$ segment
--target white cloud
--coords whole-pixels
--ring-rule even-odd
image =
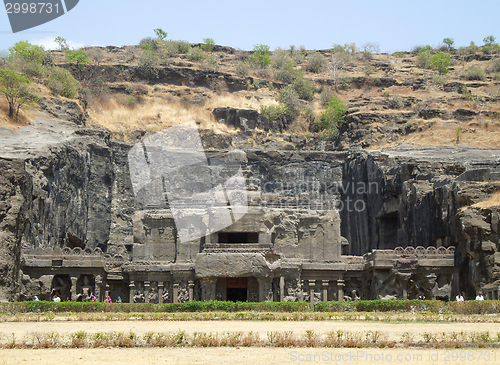
[[[30,41],[31,44],[36,44],[34,45],[42,46],[47,50],[54,50],[59,49],[59,48],[58,44],[54,41],[55,37],[46,37],[48,38],[39,39]],[[75,42],[70,40],[66,40],[68,45],[71,49],[76,49],[81,48],[85,46],[83,43]]]

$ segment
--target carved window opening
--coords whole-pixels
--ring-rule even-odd
[[[227,244],[252,243],[259,243],[259,233],[255,232],[219,232],[218,237],[218,243]]]

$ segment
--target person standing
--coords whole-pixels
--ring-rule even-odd
[[[482,296],[482,292],[479,292],[475,299],[479,301],[483,301],[484,299],[483,294]]]
[[[463,302],[464,300],[463,293],[459,293],[456,297],[456,301],[459,302]]]

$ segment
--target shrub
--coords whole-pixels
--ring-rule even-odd
[[[423,52],[430,51],[432,51],[432,47],[429,45],[424,46],[418,45],[413,48],[412,53],[416,54],[417,55]]]
[[[483,80],[486,78],[486,74],[485,70],[477,66],[472,66],[465,72],[464,77],[468,80]]]
[[[140,40],[139,45],[140,48],[147,51],[156,51],[158,47],[159,41],[158,43],[158,39],[155,39],[151,37],[145,37]]]
[[[397,96],[393,96],[392,98],[388,100],[388,107],[392,109],[402,109],[404,106],[403,100],[399,97]]]
[[[437,71],[442,74],[447,73],[449,72],[448,66],[449,67],[451,63],[450,58],[451,58],[450,54],[442,52],[438,52],[431,57],[432,67],[433,70]]]
[[[337,139],[340,134],[339,131],[339,126],[346,122],[343,118],[347,112],[347,108],[342,100],[335,96],[334,95],[327,105],[327,109],[321,114],[314,127],[315,130],[321,132],[320,137],[324,139],[328,139],[333,140]]]
[[[102,49],[100,48],[90,48],[87,53],[89,58],[91,59],[93,63],[99,65],[102,61],[104,58],[104,53]]]
[[[287,52],[279,48],[278,48],[273,52],[272,61],[272,67],[275,69],[280,69],[290,67],[294,68],[294,62]]]
[[[215,43],[213,39],[209,38],[204,38],[203,40],[204,44],[201,45],[201,48],[206,52],[212,52],[213,48],[214,50]]]
[[[189,60],[194,61],[201,61],[205,59],[206,57],[206,55],[202,49],[198,47],[194,47],[189,50],[186,56]]]
[[[483,46],[482,49],[483,52],[490,55],[491,56],[496,53],[500,52],[500,45],[497,43],[493,43],[495,44],[488,44]]]
[[[248,62],[242,61],[237,64],[235,69],[237,74],[244,75],[248,75],[250,68]]]
[[[307,53],[305,46],[301,45],[298,50],[297,50],[295,46],[290,46],[290,49],[291,55],[296,64],[300,64],[301,63],[305,60]]]
[[[144,51],[139,59],[139,63],[138,70],[140,76],[144,79],[148,80],[154,78],[158,78],[159,74],[158,63],[158,58],[156,54],[152,52]]]
[[[310,125],[314,125],[316,122],[316,117],[312,108],[308,106],[302,109],[300,115],[303,120],[310,126]]]
[[[37,62],[29,61],[21,61],[18,65],[21,71],[28,76],[41,78],[45,77],[47,72],[47,68],[42,64]]]
[[[320,97],[320,101],[322,106],[326,106],[328,103],[335,95],[334,91],[330,89],[325,89],[321,92]]]
[[[266,117],[269,121],[274,121],[279,119],[286,118],[288,114],[288,111],[286,105],[282,104],[277,105],[261,106],[260,113]]]
[[[432,67],[432,58],[431,51],[429,50],[424,50],[426,51],[422,51],[418,52],[417,57],[417,66],[424,69],[431,69]]]
[[[211,56],[207,58],[206,62],[209,64],[214,67],[218,67],[219,66],[219,62],[217,58],[213,56]]]
[[[311,101],[314,97],[314,95],[316,91],[316,87],[314,83],[309,81],[302,78],[297,78],[293,83],[292,87],[296,92],[298,96],[298,98],[305,100]]]
[[[293,120],[298,116],[299,112],[302,107],[302,103],[299,99],[298,94],[292,86],[286,86],[281,88],[279,92],[278,101],[282,104],[286,105],[288,109],[288,118],[286,119]]]
[[[286,83],[291,83],[295,81],[300,75],[300,70],[297,70],[293,68],[289,68],[291,69],[279,69],[274,71],[274,77],[275,79]]]
[[[261,44],[259,45],[254,46],[252,55],[250,56],[250,60],[255,64],[261,67],[266,67],[270,65],[271,61],[270,53],[268,45]]]
[[[308,58],[307,63],[307,70],[313,73],[320,73],[324,71],[327,68],[328,64],[328,60],[326,57],[319,53],[314,53]]]
[[[490,68],[491,72],[500,72],[500,58],[495,58],[497,59],[493,60]]]
[[[184,41],[175,41],[170,40],[166,41],[158,41],[158,45],[157,49],[158,53],[164,56],[174,56],[178,54],[184,54],[188,53],[191,48],[190,42]]]
[[[91,64],[91,60],[89,59],[88,55],[84,50],[80,49],[78,50],[67,50],[66,53],[66,58],[68,59],[68,63],[77,65],[77,67],[81,70],[82,70],[87,66],[85,65]]]
[[[46,83],[48,88],[55,94],[74,99],[78,96],[78,89],[80,88],[80,84],[73,76],[68,70],[58,67],[54,66],[50,71],[49,76]]]

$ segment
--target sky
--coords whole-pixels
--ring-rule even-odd
[[[154,0],[80,0],[77,6],[66,14],[50,22],[16,34],[12,33],[6,12],[0,13],[0,50],[6,50],[21,39],[50,48],[56,48],[53,39],[57,36],[63,36],[72,48],[95,45],[102,46],[112,45],[117,46],[138,44],[141,39],[148,36],[155,37],[153,28],[160,28],[168,33],[168,39],[188,41],[192,43],[202,42],[203,38],[212,38],[217,44],[250,51],[256,44],[267,44],[272,49],[279,47],[287,49],[292,45],[305,47],[310,50],[331,48],[333,44],[355,43],[359,47],[367,43],[378,43],[381,52],[408,51],[418,45],[439,46],[446,37],[453,38],[456,46],[467,46],[472,40],[478,45],[483,45],[483,38],[492,34],[500,41],[500,0],[417,0],[312,0],[264,1],[186,0],[182,1]]]

